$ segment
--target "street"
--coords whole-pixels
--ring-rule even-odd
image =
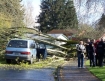
[[[6,69],[8,70],[0,69],[0,81],[54,81],[53,72],[55,70],[49,69],[42,69],[28,70],[14,70],[10,69],[12,70],[8,69],[10,70]]]

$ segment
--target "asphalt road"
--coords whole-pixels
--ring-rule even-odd
[[[53,75],[53,71],[55,70],[51,69],[42,69],[28,70],[16,70],[8,69],[10,70],[6,69],[8,70],[0,69],[0,81],[55,81]]]

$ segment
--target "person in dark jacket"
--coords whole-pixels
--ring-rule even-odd
[[[90,40],[92,41],[90,42],[88,47],[89,53],[90,59],[89,57],[90,61],[90,67],[95,67],[96,65],[95,59],[96,61],[95,57],[96,53],[95,51],[94,40]]]
[[[97,51],[97,46],[100,40],[95,40],[94,43],[96,55],[95,56],[96,62],[96,66],[99,66],[99,57]]]
[[[37,57],[39,62],[41,58],[42,55],[42,59],[46,59],[47,57],[47,49],[45,44],[41,43],[37,43]]]
[[[87,39],[87,41],[85,45],[86,47],[86,55],[89,60],[89,53],[88,46],[89,48],[90,39]]]
[[[99,66],[102,67],[103,67],[103,61],[104,55],[105,51],[104,53],[105,49],[104,51],[105,47],[104,40],[102,37],[101,40],[97,45],[97,49],[96,47],[99,58]]]

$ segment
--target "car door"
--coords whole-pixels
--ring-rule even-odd
[[[35,43],[33,41],[31,44],[31,48],[32,54],[34,59],[36,59],[36,55],[37,51],[36,50]]]

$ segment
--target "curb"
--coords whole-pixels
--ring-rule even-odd
[[[64,65],[68,62],[65,62],[65,63],[57,67],[55,75],[56,77],[55,76],[56,80],[57,81],[61,81],[60,74],[61,76],[60,71],[61,70],[63,69],[63,65]]]
[[[56,69],[54,76],[55,80],[56,81],[61,81],[60,76],[59,78],[60,74],[61,66],[58,66]]]

